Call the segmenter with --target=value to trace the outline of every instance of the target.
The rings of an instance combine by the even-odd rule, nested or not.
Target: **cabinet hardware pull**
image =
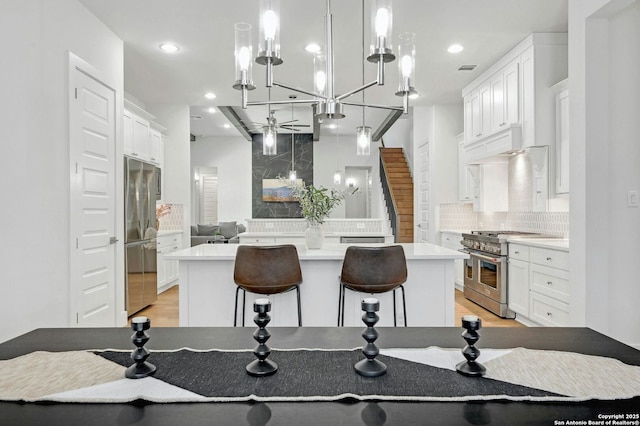
[[[480,134],[476,134],[476,137],[478,137],[482,136],[482,133],[478,133]]]
[[[518,255],[521,253],[518,251],[513,252],[517,255]]]
[[[553,284],[552,281],[547,281],[547,285],[552,285]]]
[[[507,124],[504,122],[498,125],[501,127],[505,125]]]
[[[546,259],[547,261],[551,261],[553,259],[551,257],[547,257]]]
[[[547,312],[547,316],[552,316],[552,313],[551,312]]]

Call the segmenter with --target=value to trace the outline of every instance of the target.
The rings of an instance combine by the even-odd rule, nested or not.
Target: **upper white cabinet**
[[[556,144],[555,150],[556,194],[569,193],[569,100],[568,81],[565,79],[553,87],[556,91],[555,100],[556,136],[555,142]]]
[[[165,129],[153,121],[155,117],[125,99],[125,108],[123,111],[123,133],[124,137],[123,146],[123,150],[125,155],[132,157],[161,166],[163,153],[162,133]]]
[[[517,124],[519,121],[519,75],[518,71],[519,67],[519,63],[516,58],[504,68],[495,74],[491,80],[491,132],[494,133],[500,131],[506,126],[512,124]]]
[[[464,132],[456,137],[458,144],[458,173],[459,171],[458,180],[458,184],[459,202],[474,202],[474,179],[472,174],[469,169],[469,167],[478,167],[476,166],[467,166],[466,163],[464,145]]]
[[[517,150],[531,146],[553,145],[555,138],[555,93],[550,87],[567,76],[568,60],[567,33],[533,33],[510,51],[463,89],[465,144],[469,150],[475,149],[476,155],[486,151],[488,155],[496,155],[490,149],[482,150],[476,149],[494,136],[510,132],[511,127],[518,128],[516,137],[501,137],[501,141],[512,141],[514,145],[501,147],[507,150]]]

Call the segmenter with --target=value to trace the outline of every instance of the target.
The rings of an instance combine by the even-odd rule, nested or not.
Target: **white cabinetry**
[[[450,231],[441,231],[441,246],[454,250],[458,250],[463,248],[461,243],[462,237],[462,233],[458,232]],[[462,291],[464,287],[464,259],[455,259],[455,284],[458,289]]]
[[[508,292],[509,308],[528,320],[540,325],[549,326],[569,326],[569,311],[570,303],[569,280],[569,255],[568,251],[509,243],[509,287]]]
[[[556,192],[558,194],[569,193],[569,99],[568,82],[566,79],[554,86],[556,91],[555,100],[556,136],[555,140],[556,146],[555,152]]]
[[[474,198],[474,186],[475,186],[473,174],[469,169],[469,167],[475,168],[479,167],[477,165],[467,166],[464,145],[464,134],[462,133],[456,137],[458,144],[458,186],[459,202],[473,202]]]
[[[165,255],[172,253],[182,248],[182,232],[178,231],[173,233],[157,236],[157,267],[158,287],[159,291],[163,291],[168,286],[178,280],[179,275],[178,260],[168,260],[164,259]]]
[[[568,61],[567,34],[555,33],[543,34],[534,32],[463,89],[465,142],[468,145],[477,143],[515,125],[522,127],[522,147],[551,145],[555,139],[554,94],[550,86],[567,76]],[[516,151],[521,146],[513,146]]]
[[[125,108],[123,114],[123,133],[124,137],[123,146],[123,150],[125,155],[139,159],[143,161],[155,164],[161,167],[162,163],[163,150],[162,133],[165,129],[161,126],[153,122],[154,117],[130,102],[125,101]]]
[[[495,74],[491,80],[491,132],[495,133],[501,130],[506,126],[512,124],[517,124],[519,120],[519,77],[518,68],[519,64],[516,58],[504,68]]]
[[[529,316],[529,247],[513,244],[509,244],[508,285],[508,308],[520,315],[527,317]]]

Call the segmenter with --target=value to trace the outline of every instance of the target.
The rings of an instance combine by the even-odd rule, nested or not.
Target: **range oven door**
[[[497,302],[502,303],[507,303],[506,282],[506,257],[502,256],[491,256],[471,251],[470,255],[475,275],[471,288]]]

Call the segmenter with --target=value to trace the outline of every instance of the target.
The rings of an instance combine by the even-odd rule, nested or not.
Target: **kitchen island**
[[[233,326],[234,304],[236,286],[233,280],[235,256],[238,245],[204,244],[172,253],[164,258],[179,261],[180,274],[179,307],[179,325],[183,327],[190,326]],[[408,279],[405,284],[408,326],[454,326],[454,260],[468,258],[466,254],[428,243],[414,244],[402,244],[407,261]],[[302,311],[302,325],[307,326],[337,326],[339,285],[338,281],[345,252],[349,244],[324,244],[320,250],[309,250],[303,245],[296,245],[301,266],[303,282],[300,287]],[[270,296],[272,306],[270,326],[291,326],[297,324],[297,308],[295,291],[283,294]],[[367,295],[346,290],[345,307],[345,326],[362,326],[360,300]],[[375,296],[381,301],[379,326],[393,326],[393,298],[390,292]],[[247,293],[245,316],[245,325],[254,328],[252,302],[258,296]],[[397,325],[404,325],[401,293],[397,291]],[[389,244],[360,244],[364,246],[381,246]]]

